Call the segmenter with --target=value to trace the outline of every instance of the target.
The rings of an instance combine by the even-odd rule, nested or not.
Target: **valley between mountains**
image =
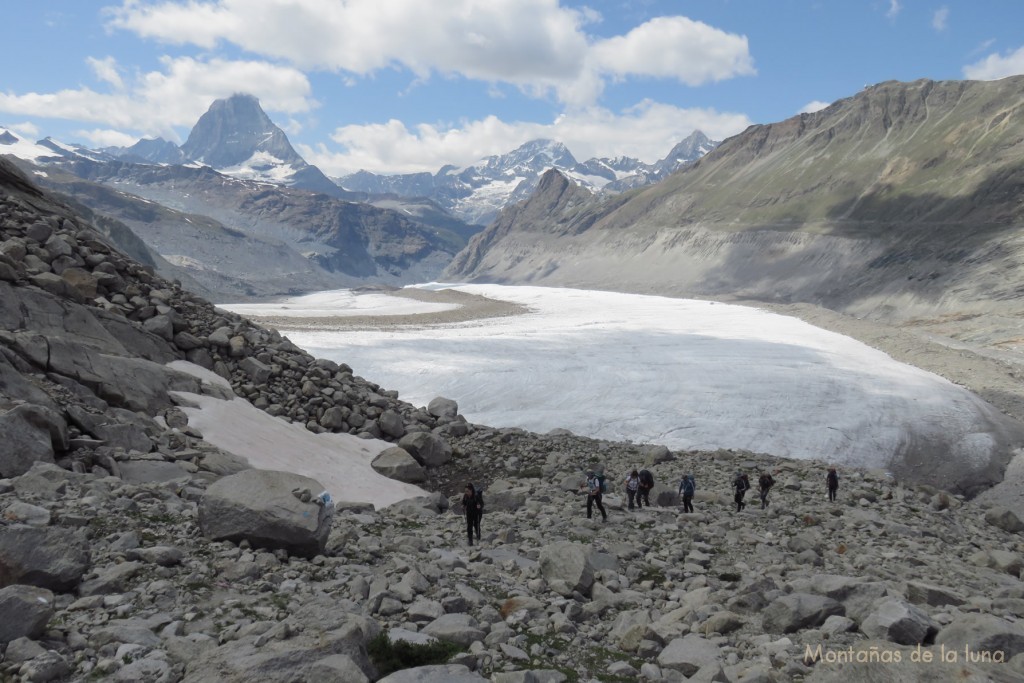
[[[568,682],[1023,681],[1024,673],[1024,391],[1021,387],[1024,195],[1024,76],[995,81],[881,83],[815,113],[745,130],[671,169],[647,167],[639,180],[610,162],[534,168],[526,198],[504,206],[487,226],[465,222],[435,198],[398,193],[426,179],[393,184],[386,195],[343,187],[303,161],[250,96],[216,102],[184,145],[141,144],[130,152],[0,138],[23,156],[0,158],[0,619],[0,679],[20,682],[149,681]],[[689,449],[474,423],[444,394],[416,403],[341,359],[318,358],[281,333],[290,324],[315,330],[323,319],[256,321],[210,302],[277,298],[339,288],[385,290],[427,280],[561,287],[751,305],[851,337],[969,390],[979,425],[964,441],[985,449],[919,448],[904,471],[842,467],[837,501],[826,498],[823,460],[787,460],[760,449]],[[338,328],[464,326],[486,319],[525,319],[529,307],[457,293],[397,291],[392,294],[456,307],[396,317],[331,319]],[[633,467],[655,472],[650,506],[630,510],[623,481]],[[469,481],[485,488],[482,534],[468,538],[461,493]],[[450,185],[469,196],[503,160],[492,158]],[[610,487],[589,513],[583,485],[588,472],[604,472]],[[696,476],[695,512],[682,512],[678,482],[686,473]],[[731,485],[739,471],[749,473],[755,487],[737,504]],[[756,474],[769,471],[776,481],[761,507]],[[557,145],[529,146],[569,164]]]

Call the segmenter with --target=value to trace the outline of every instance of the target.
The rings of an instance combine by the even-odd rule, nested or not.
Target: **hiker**
[[[474,530],[479,544],[481,536],[481,521],[483,510],[483,501],[482,490],[477,490],[472,483],[467,483],[462,499],[462,503],[466,518],[468,539],[468,545],[472,547],[473,543]]]
[[[839,478],[835,467],[829,467],[826,478],[829,501],[834,502],[836,499],[836,493],[838,486]]]
[[[607,515],[604,507],[602,503],[602,483],[598,476],[592,471],[588,471],[586,483],[579,490],[587,492],[587,519],[592,518],[592,508],[595,503],[602,516],[603,520],[607,522]]]
[[[766,509],[768,505],[768,495],[770,490],[775,483],[772,474],[766,472],[762,472],[759,478],[759,488],[761,504],[761,510]]]
[[[735,490],[734,500],[737,507],[737,512],[741,511],[745,506],[744,497],[746,492],[750,487],[749,480],[746,474],[737,471],[736,476],[733,482],[733,486]]]
[[[633,510],[635,506],[635,500],[640,484],[638,471],[634,468],[624,481],[628,500],[628,509]]]
[[[638,507],[642,508],[641,499],[649,508],[651,504],[649,494],[654,485],[654,481],[652,473],[648,469],[643,469],[638,473],[639,481],[639,485],[636,500]]]
[[[679,492],[682,498],[684,509],[684,513],[689,513],[694,511],[692,503],[692,499],[695,493],[695,480],[692,474],[684,474],[679,487]]]

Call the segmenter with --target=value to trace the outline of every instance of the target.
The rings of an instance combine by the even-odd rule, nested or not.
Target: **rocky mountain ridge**
[[[534,192],[542,175],[549,169],[558,169],[583,187],[595,192],[616,192],[657,182],[673,172],[697,160],[718,145],[698,130],[676,145],[666,157],[650,165],[630,157],[594,158],[579,163],[565,145],[553,140],[541,139],[530,141],[505,154],[490,156],[466,167],[444,166],[434,174],[424,173],[380,175],[364,171],[339,178],[338,183],[346,189],[375,193],[390,193],[404,197],[427,197],[468,222],[486,225],[493,221],[502,208],[526,199]]]

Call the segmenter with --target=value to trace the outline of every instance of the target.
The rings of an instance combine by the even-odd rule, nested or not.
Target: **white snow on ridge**
[[[664,444],[674,449],[744,449],[800,459],[819,458],[851,465],[884,468],[909,442],[936,442],[958,457],[979,465],[989,456],[993,442],[985,421],[990,408],[974,395],[937,376],[903,364],[855,340],[814,327],[799,320],[751,308],[701,301],[566,289],[461,284],[454,289],[524,304],[532,310],[529,314],[416,330],[283,331],[295,342],[317,356],[348,363],[355,372],[399,393],[408,402],[424,406],[437,395],[455,399],[469,421],[498,427],[515,426],[542,433],[558,427],[595,438]]]
[[[42,159],[55,159],[60,157],[60,154],[44,146],[19,138],[18,137],[16,142],[9,144],[0,144],[0,154],[10,154],[24,160],[36,162]],[[17,137],[14,133],[0,127],[0,135],[6,132],[10,132],[12,136]]]
[[[313,478],[323,485],[336,501],[373,503],[378,509],[404,499],[426,495],[421,488],[382,476],[372,469],[371,462],[382,451],[394,445],[387,442],[361,438],[347,434],[314,434],[300,424],[291,423],[261,411],[244,399],[223,400],[208,396],[174,391],[191,405],[181,406],[189,418],[189,424],[202,432],[205,440],[224,450],[246,459],[254,468],[292,472]],[[226,385],[223,379],[200,367],[184,361],[173,361],[169,366],[209,382]]]

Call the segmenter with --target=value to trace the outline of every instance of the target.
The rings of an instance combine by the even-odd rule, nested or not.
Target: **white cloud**
[[[69,89],[52,93],[0,94],[0,112],[46,118],[58,118],[102,124],[109,128],[175,139],[174,126],[192,126],[214,99],[227,97],[237,92],[247,92],[258,96],[265,109],[290,113],[308,112],[316,103],[310,98],[310,84],[305,75],[293,68],[256,61],[234,61],[215,59],[203,61],[187,57],[177,58],[164,57],[161,61],[164,69],[140,74],[130,83],[112,94],[97,92],[89,88]],[[114,69],[112,62],[90,59],[90,65],[101,71],[107,67]]]
[[[165,1],[144,5],[133,0],[124,0],[122,7],[111,9],[109,25],[149,38],[212,49],[224,40],[257,55],[286,60],[302,69],[336,71],[344,79],[368,76],[384,68],[404,68],[422,80],[435,74],[511,84],[532,96],[544,96],[554,91],[562,101],[582,106],[595,102],[608,78],[644,77],[671,78],[693,85],[754,73],[746,39],[682,17],[663,17],[647,22],[624,35],[597,41],[583,31],[586,25],[600,19],[596,12],[561,7],[558,0],[352,0],[192,0],[186,4]]]
[[[111,56],[101,59],[90,57],[86,58],[87,63],[93,71],[97,78],[104,82],[108,83],[117,89],[122,89],[124,84],[118,69],[117,61]]]
[[[937,31],[942,32],[948,29],[948,21],[950,12],[949,8],[944,6],[934,12],[932,20],[932,27]]]
[[[687,109],[646,101],[618,114],[597,106],[566,113],[550,124],[503,121],[493,116],[456,125],[421,124],[410,130],[400,121],[392,120],[382,124],[350,125],[338,128],[331,137],[342,149],[336,152],[324,145],[314,147],[299,145],[298,149],[305,159],[333,176],[341,176],[362,169],[379,173],[436,172],[443,164],[469,165],[489,155],[505,153],[532,139],[549,138],[563,142],[580,161],[596,156],[609,157],[628,155],[652,162],[664,157],[674,145],[695,130],[700,130],[713,139],[720,140],[741,131],[752,123],[745,115],[725,113],[702,109]]]
[[[746,37],[727,33],[703,23],[679,16],[653,19],[635,28],[625,35],[601,41],[594,45],[590,61],[601,71],[621,78],[632,75],[673,78],[692,87],[741,75],[756,74],[750,54]]]
[[[33,141],[39,138],[40,130],[33,122],[22,122],[5,126],[16,135],[20,139]]]
[[[889,4],[889,8],[886,13],[886,16],[891,19],[893,19],[898,15],[902,8],[901,4],[899,0],[890,0]]]
[[[94,129],[90,130],[77,130],[72,133],[75,137],[75,141],[86,140],[94,147],[108,147],[112,146],[123,147],[130,146],[138,142],[139,137],[125,133],[121,131],[108,129]]]
[[[963,71],[965,78],[973,80],[995,80],[1014,75],[1024,74],[1024,46],[1005,55],[993,54],[973,64],[964,67]]]
[[[821,110],[829,106],[832,103],[817,100],[809,102],[797,113],[813,113]]]

